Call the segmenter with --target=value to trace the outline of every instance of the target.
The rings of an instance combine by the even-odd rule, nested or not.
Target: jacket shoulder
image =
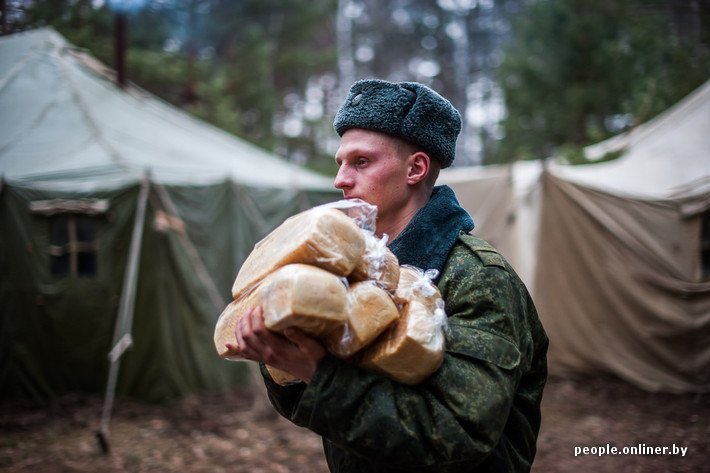
[[[479,237],[464,232],[460,232],[458,241],[462,244],[457,246],[465,248],[475,254],[481,261],[484,266],[497,266],[504,269],[507,269],[506,260],[494,247],[484,240]]]

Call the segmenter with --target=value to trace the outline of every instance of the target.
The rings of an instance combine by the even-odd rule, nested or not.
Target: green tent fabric
[[[125,293],[124,284],[142,181],[147,181],[148,191],[138,264],[130,348],[122,355],[116,394],[157,402],[204,390],[219,390],[238,384],[247,372],[243,363],[226,362],[218,357],[211,339],[217,316],[231,299],[231,285],[239,267],[257,241],[291,215],[306,208],[339,198],[331,179],[298,167],[171,107],[135,87],[117,88],[95,60],[76,50],[52,29],[42,29],[0,38],[0,320],[0,397],[47,399],[69,392],[102,393],[106,386],[118,310]]]

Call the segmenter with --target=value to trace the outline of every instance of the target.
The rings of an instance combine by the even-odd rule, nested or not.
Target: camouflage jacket
[[[419,385],[406,386],[346,363],[330,355],[323,359],[310,383],[279,387],[262,368],[271,403],[286,418],[321,435],[328,464],[331,472],[495,472],[499,473],[529,471],[534,457],[540,422],[540,404],[547,371],[546,359],[547,339],[527,290],[503,257],[484,241],[459,228],[441,263],[438,285],[444,298],[449,327],[445,359],[439,370]],[[422,236],[413,231],[413,241]],[[415,217],[410,225],[422,222]],[[458,226],[468,226],[464,218]],[[400,254],[407,261],[406,251]]]

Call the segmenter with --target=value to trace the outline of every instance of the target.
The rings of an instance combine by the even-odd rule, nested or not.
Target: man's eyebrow
[[[377,149],[372,147],[364,146],[362,144],[358,144],[348,149],[344,154],[348,157],[366,157],[371,156],[377,152]]]

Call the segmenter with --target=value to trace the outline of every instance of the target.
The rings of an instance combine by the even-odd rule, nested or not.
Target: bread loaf
[[[219,355],[224,358],[234,359],[225,347],[226,343],[238,344],[235,335],[236,324],[240,317],[253,307],[261,306],[265,326],[271,330],[281,333],[286,327],[296,326],[312,336],[319,336],[343,324],[347,316],[347,289],[341,278],[325,270],[314,266],[302,264],[294,264],[281,267],[267,276],[255,287],[227,306],[218,319],[214,335],[215,346]]]
[[[360,281],[371,280],[376,282],[385,289],[393,293],[397,286],[399,279],[400,267],[398,259],[386,245],[386,240],[380,240],[373,234],[366,234],[365,239],[366,247],[363,255],[349,277],[350,281]]]
[[[222,358],[235,359],[227,350],[226,344],[238,345],[234,331],[239,318],[254,307],[261,306],[265,327],[276,332],[282,332],[289,327],[296,327],[321,341],[330,353],[407,384],[419,383],[437,369],[443,361],[444,343],[443,326],[446,322],[441,295],[436,287],[424,273],[412,267],[400,266],[396,257],[386,246],[386,239],[377,239],[373,234],[363,231],[353,219],[337,208],[320,206],[293,216],[259,242],[241,267],[232,287],[233,302],[224,309],[215,326],[214,341],[218,353]],[[276,382],[283,385],[299,382],[297,378],[275,367],[267,366],[267,370]],[[370,208],[353,207],[349,201],[346,207],[352,213],[361,213]],[[375,215],[365,212],[364,216],[373,221]]]
[[[444,337],[441,325],[436,323],[434,315],[426,305],[416,300],[407,303],[402,310],[398,321],[365,350],[359,361],[359,366],[382,374],[404,384],[414,385],[421,382],[437,370],[443,361],[444,349]]]
[[[350,274],[362,256],[365,250],[365,238],[363,232],[352,219],[339,210],[331,208],[314,207],[289,218],[256,245],[241,267],[232,287],[232,295],[236,300],[280,266],[295,263],[303,263],[318,266],[340,276],[346,276]]]
[[[358,360],[360,366],[383,374],[403,384],[417,384],[433,373],[442,363],[444,351],[444,341],[443,326],[446,322],[444,310],[440,292],[422,270],[409,266],[401,266],[400,277],[395,294],[395,299],[400,307],[400,316],[393,326],[388,329],[364,351]]]
[[[400,267],[400,275],[397,287],[394,294],[395,300],[400,307],[405,305],[412,300],[417,300],[428,308],[432,313],[436,310],[439,298],[441,300],[441,295],[438,289],[425,274],[423,271],[413,266],[404,265]]]
[[[269,365],[266,365],[266,368],[273,380],[278,384],[282,386],[299,383],[302,380],[284,371]]]
[[[346,323],[321,337],[321,339],[329,352],[343,359],[348,358],[370,343],[399,317],[398,309],[389,293],[371,281],[353,283],[348,291],[348,310]]]
[[[242,358],[231,354],[226,347],[227,342],[237,347],[238,345],[235,334],[236,324],[241,317],[247,311],[250,306],[250,302],[244,299],[240,301],[233,301],[227,305],[220,315],[216,324],[213,339],[218,355],[223,358],[230,360],[237,360]]]
[[[346,320],[348,299],[346,286],[339,277],[321,268],[304,264],[291,264],[278,269],[266,278],[259,288],[265,326],[271,330],[280,332],[289,327],[297,327],[312,336],[318,337],[344,324]]]

